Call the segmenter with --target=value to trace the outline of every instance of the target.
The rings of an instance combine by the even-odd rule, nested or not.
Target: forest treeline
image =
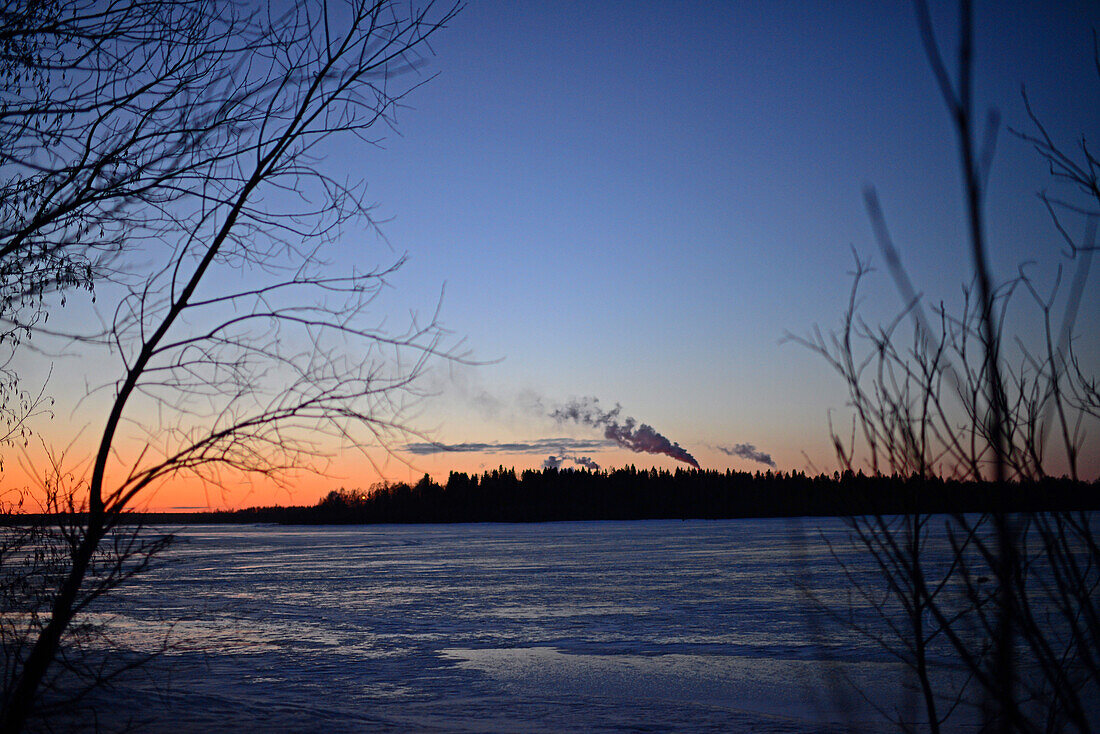
[[[804,473],[639,469],[632,466],[608,471],[567,468],[517,471],[502,466],[479,475],[453,472],[443,485],[426,475],[416,483],[376,484],[368,490],[334,489],[316,505],[307,507],[259,507],[231,512],[168,515],[165,519],[187,522],[273,522],[291,524],[515,522],[582,520],[700,519],[963,512],[982,512],[998,505],[993,484],[951,480],[868,475],[850,472],[811,476]],[[1004,499],[1011,512],[1100,509],[1100,481],[1090,483],[1051,478],[1036,482],[1008,484]]]

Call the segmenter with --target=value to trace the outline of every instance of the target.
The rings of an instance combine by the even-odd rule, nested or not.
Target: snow
[[[806,601],[804,586],[827,598],[844,599],[841,577],[816,527],[837,538],[844,531],[837,521],[735,520],[731,521],[440,525],[343,527],[196,526],[179,529],[180,540],[156,568],[105,599],[96,613],[124,654],[170,648],[99,698],[101,721],[111,730],[132,717],[155,731],[253,730],[400,731],[801,731],[890,729],[846,679],[880,705],[904,705],[901,667],[870,642],[824,618]]]

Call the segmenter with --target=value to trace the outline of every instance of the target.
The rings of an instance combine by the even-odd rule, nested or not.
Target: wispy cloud
[[[442,453],[538,453],[556,452],[560,454],[584,451],[596,451],[613,447],[617,444],[611,440],[579,439],[562,437],[541,439],[524,442],[474,442],[449,444],[426,442],[417,442],[405,444],[402,450],[419,455],[428,455]]]
[[[634,418],[627,417],[620,420],[621,406],[617,404],[611,410],[605,411],[600,408],[596,398],[590,397],[580,400],[576,400],[562,407],[557,408],[549,415],[559,421],[569,420],[602,429],[606,438],[625,448],[641,453],[662,454],[686,463],[696,468],[700,468],[695,458],[677,443],[671,441],[647,424],[638,424]]]
[[[771,455],[763,451],[757,449],[754,444],[746,443],[739,443],[731,447],[715,446],[716,449],[728,455],[747,459],[775,468],[776,464]]]

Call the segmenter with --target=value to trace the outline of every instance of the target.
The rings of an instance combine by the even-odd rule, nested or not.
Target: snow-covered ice
[[[341,527],[187,526],[159,566],[106,598],[95,615],[124,647],[141,653],[170,645],[169,650],[102,695],[101,717],[108,729],[132,719],[157,730],[477,731],[820,731],[855,724],[861,729],[887,728],[846,679],[878,703],[899,704],[904,682],[898,664],[863,637],[841,628],[805,601],[804,586],[822,598],[845,599],[844,581],[817,528],[836,538],[845,532],[838,521],[733,520],[600,523],[492,524]]]

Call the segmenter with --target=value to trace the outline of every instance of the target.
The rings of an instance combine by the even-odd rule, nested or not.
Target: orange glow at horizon
[[[193,474],[178,474],[142,491],[130,504],[132,511],[187,512],[245,509],[251,507],[313,505],[334,489],[367,490],[381,482],[414,483],[426,474],[444,484],[452,471],[475,475],[501,467],[518,471],[542,468],[547,453],[494,451],[492,441],[484,444],[489,450],[411,454],[395,448],[391,454],[378,447],[363,451],[345,446],[322,447],[329,457],[318,459],[315,469],[292,470],[275,477],[224,470],[216,473],[218,481],[205,480]],[[22,493],[24,501],[20,511],[39,512],[45,479],[59,462],[68,489],[76,489],[77,506],[87,502],[87,486],[96,444],[89,433],[67,443],[59,440],[51,460],[48,436],[38,433],[38,446],[27,447],[17,457],[7,453],[0,481],[0,500],[10,509]],[[786,442],[773,435],[765,443],[778,464],[778,471],[832,472],[837,467],[835,458],[829,455],[823,432],[807,432]],[[674,470],[688,466],[667,456],[639,453],[616,447],[585,452],[605,470],[630,466]],[[106,486],[108,493],[143,454],[145,463],[158,460],[148,452],[149,444],[133,436],[118,441],[119,448],[109,466]],[[687,447],[697,457],[703,469],[765,472],[770,467],[744,459],[731,457],[712,446],[689,443]],[[1097,460],[1083,456],[1082,476],[1095,476]],[[574,467],[574,463],[566,459],[561,467]]]
[[[158,512],[188,512],[243,509],[251,507],[279,505],[313,505],[334,489],[367,489],[380,482],[415,482],[425,474],[443,484],[452,471],[475,475],[501,466],[519,471],[541,468],[546,456],[530,453],[443,453],[414,456],[398,452],[387,454],[379,449],[373,455],[375,465],[360,452],[348,450],[338,454],[320,466],[320,471],[300,470],[288,472],[277,478],[257,474],[225,473],[218,485],[193,475],[183,475],[162,481],[140,493],[131,504],[132,510]],[[48,463],[43,456],[27,456],[15,466],[9,465],[0,480],[7,490],[26,489],[31,501],[23,510],[33,512],[42,492],[44,470]],[[635,453],[620,448],[594,453],[592,457],[606,470],[632,465],[673,470],[688,466],[665,456]],[[731,460],[714,452],[701,449],[697,455],[704,469],[755,471],[769,468]],[[90,449],[85,460],[69,461],[65,467],[72,487],[85,486],[92,462]],[[78,499],[86,499],[86,488],[78,492]],[[121,471],[118,462],[113,462],[116,474]],[[108,475],[107,487],[116,486]],[[799,465],[787,469],[806,469]]]

